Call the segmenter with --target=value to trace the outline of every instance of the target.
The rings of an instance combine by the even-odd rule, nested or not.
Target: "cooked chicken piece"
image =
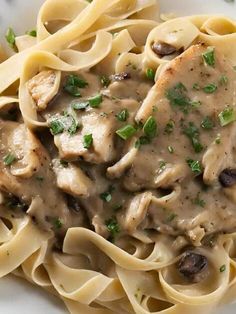
[[[150,192],[145,192],[135,196],[131,201],[126,210],[125,217],[123,224],[124,229],[129,231],[127,232],[131,233],[134,232],[145,218],[146,215],[150,204],[152,199],[152,193]]]
[[[90,113],[82,117],[82,124],[83,126],[81,132],[72,136],[65,132],[54,137],[55,144],[59,150],[60,157],[67,159],[76,159],[82,157],[85,161],[93,163],[102,163],[110,161],[114,159],[115,155],[114,145],[113,143],[115,123],[114,122],[114,117],[108,116],[110,117],[100,115],[95,113]],[[92,146],[88,149],[84,147],[83,141],[84,135],[89,135],[87,134],[92,134],[93,140]]]
[[[36,206],[35,209],[30,211],[30,215],[34,216],[36,222],[40,222],[43,227],[47,228],[52,225],[56,217],[60,218],[62,225],[62,231],[72,224],[76,224],[76,218],[69,211],[66,205],[62,194],[55,186],[55,178],[50,163],[50,159],[45,149],[31,131],[29,131],[24,125],[14,122],[6,121],[0,121],[0,190],[11,194],[19,198],[21,201],[29,206],[33,200],[37,199],[37,203],[41,203],[41,206]],[[25,152],[29,149],[28,154]]]
[[[62,72],[57,72],[49,70],[44,70],[35,76],[30,80],[29,80],[27,84],[28,90],[37,107],[38,110],[45,110],[48,104],[58,92],[58,91],[60,84],[60,73]]]
[[[76,197],[80,196],[81,197],[89,197],[94,191],[94,184],[91,180],[91,179],[87,177],[81,169],[77,166],[70,164],[69,163],[67,167],[62,166],[59,160],[55,159],[54,161],[53,159],[53,168],[57,178],[57,186],[65,192],[72,195]]]

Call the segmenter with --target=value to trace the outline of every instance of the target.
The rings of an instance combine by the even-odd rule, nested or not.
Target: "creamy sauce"
[[[38,113],[42,119],[46,119],[53,135],[46,133],[40,136],[41,142],[30,132],[17,122],[1,121],[1,160],[10,152],[17,158],[11,165],[1,164],[0,188],[4,192],[16,196],[24,203],[29,205],[32,199],[36,196],[47,205],[47,213],[28,212],[41,227],[48,228],[58,219],[57,226],[62,235],[69,226],[86,226],[112,241],[118,240],[120,236],[127,234],[136,237],[145,237],[145,232],[159,232],[174,235],[185,235],[195,245],[200,245],[203,238],[209,234],[235,230],[236,223],[235,200],[235,185],[223,187],[218,178],[223,169],[234,167],[234,156],[235,118],[222,127],[219,117],[227,111],[234,110],[235,100],[235,72],[214,49],[209,53],[215,64],[208,64],[202,55],[209,51],[203,46],[194,46],[174,61],[153,87],[151,81],[134,69],[121,75],[101,84],[101,72],[79,73],[81,87],[77,90],[68,85],[69,80],[78,78],[77,74],[62,74],[62,84],[59,92],[54,98],[53,81],[57,77],[49,71],[42,72],[27,85],[36,105],[40,103]],[[13,172],[23,168],[23,172],[17,175]],[[81,97],[72,96],[79,92]],[[29,169],[30,162],[33,168]]]

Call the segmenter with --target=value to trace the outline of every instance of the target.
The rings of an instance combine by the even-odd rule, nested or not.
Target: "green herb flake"
[[[117,120],[123,122],[127,121],[128,117],[129,117],[129,113],[127,109],[124,109],[120,111],[116,116]]]
[[[209,47],[207,51],[202,54],[203,59],[206,65],[208,65],[212,67],[216,66],[215,65],[215,51],[214,47]]]
[[[74,103],[71,105],[72,109],[77,110],[84,110],[89,106],[89,102],[78,102]]]
[[[225,271],[226,269],[226,265],[225,264],[221,266],[219,270],[220,270],[221,273]]]
[[[135,148],[139,149],[142,145],[145,145],[150,144],[151,141],[149,140],[151,139],[145,136],[141,136],[135,143]]]
[[[221,76],[219,81],[221,85],[227,85],[228,83],[228,77],[225,75],[223,75]]]
[[[218,146],[221,142],[221,138],[220,134],[217,134],[217,136],[215,140],[215,142]]]
[[[122,207],[122,204],[117,204],[113,206],[112,209],[112,210],[116,212],[122,209],[123,205]]]
[[[205,208],[206,202],[202,199],[200,197],[200,193],[198,193],[196,197],[193,201],[193,205],[194,204],[203,208],[204,206]]]
[[[8,42],[9,46],[13,49],[15,49],[15,40],[16,36],[12,28],[10,26],[7,30],[5,37],[7,42]]]
[[[64,85],[64,90],[69,94],[72,96],[77,97],[81,97],[81,94],[79,88],[84,88],[88,85],[87,81],[86,81],[82,78],[75,74],[72,74],[68,76]]]
[[[186,114],[188,113],[189,109],[190,105],[191,106],[189,97],[187,95],[187,90],[185,86],[180,82],[171,88],[166,91],[166,96],[167,98],[170,102],[171,106],[172,106],[177,108]]]
[[[79,127],[79,124],[78,123],[72,115],[70,115],[71,122],[69,128],[67,130],[70,135],[74,135],[77,131]]]
[[[203,89],[203,91],[208,94],[214,93],[217,89],[217,88],[216,84],[212,83],[208,85],[206,85]]]
[[[214,127],[214,123],[212,119],[208,116],[207,116],[202,120],[201,125],[201,126],[203,129],[210,130]]]
[[[111,81],[109,77],[104,75],[103,74],[100,78],[101,85],[106,88],[110,85]]]
[[[154,81],[155,77],[155,71],[153,69],[149,68],[146,70],[146,75],[149,80]]]
[[[92,134],[86,134],[88,135],[84,135],[83,140],[83,145],[85,149],[88,149],[92,146],[93,142],[93,138]]]
[[[174,148],[172,146],[168,146],[168,148],[167,148],[169,152],[169,153],[173,154],[174,152]]]
[[[160,170],[161,171],[165,170],[166,166],[166,162],[162,160],[162,161],[159,162],[159,166]]]
[[[154,138],[157,134],[157,124],[155,119],[153,118],[155,117],[150,116],[145,123],[143,127],[143,130],[145,134],[148,138]]]
[[[172,213],[167,217],[166,222],[172,222],[176,217],[177,219],[178,215],[174,213]]]
[[[125,126],[121,128],[116,131],[116,134],[124,140],[128,140],[130,138],[135,134],[137,130],[133,126],[128,124],[128,125]]]
[[[62,124],[61,120],[57,119],[53,120],[52,120],[49,125],[51,134],[54,135],[55,135],[59,134],[63,132],[65,128],[63,122]]]
[[[167,134],[168,135],[172,133],[174,129],[175,124],[173,120],[170,120],[166,125],[164,130],[164,134]]]
[[[101,103],[102,103],[103,99],[102,95],[101,94],[97,94],[99,95],[96,95],[88,99],[88,100],[90,107],[95,108],[99,108]]]
[[[14,154],[10,153],[7,154],[7,155],[3,157],[3,161],[6,166],[9,166],[17,160],[16,156]]]
[[[183,131],[186,136],[190,139],[195,152],[198,153],[200,153],[203,149],[203,147],[201,143],[200,144],[199,135],[199,131],[195,124],[193,122],[189,122],[189,123],[188,127],[184,127]]]
[[[111,240],[114,240],[115,236],[120,232],[120,228],[116,218],[114,217],[111,218],[105,221],[106,227],[107,225],[107,230],[110,232],[111,236]]]
[[[199,175],[202,173],[202,167],[199,161],[191,159],[187,159],[186,161],[189,166],[194,174]]]
[[[190,104],[192,107],[192,108],[196,109],[200,107],[202,105],[201,101],[191,101]]]
[[[53,220],[53,224],[55,228],[56,229],[61,229],[63,225],[62,220],[60,218],[56,218]]]
[[[26,34],[32,37],[37,37],[37,32],[34,28],[33,30],[27,31]]]
[[[221,112],[220,113],[218,116],[219,117],[220,125],[223,127],[235,121],[236,121],[236,114],[233,108],[229,107],[226,108]]]
[[[194,83],[192,87],[193,89],[199,91],[200,89],[200,88],[199,84],[195,83]]]

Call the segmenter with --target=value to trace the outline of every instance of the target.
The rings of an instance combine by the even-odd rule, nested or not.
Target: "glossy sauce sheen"
[[[235,85],[236,73],[218,52],[214,50],[214,66],[205,63],[203,56],[208,47],[194,46],[172,62],[170,66],[161,76],[155,85],[143,75],[127,67],[128,76],[119,79],[112,77],[113,81],[106,88],[101,85],[101,73],[78,73],[89,84],[80,89],[81,97],[74,97],[67,94],[63,87],[68,75],[63,73],[61,91],[39,114],[50,123],[53,119],[68,115],[73,117],[78,126],[73,134],[64,131],[54,135],[41,136],[42,144],[36,139],[39,153],[46,156],[35,172],[45,178],[39,183],[34,177],[20,179],[23,187],[15,189],[15,185],[0,183],[4,192],[10,193],[29,203],[32,196],[37,194],[49,204],[47,213],[35,219],[45,227],[44,220],[50,221],[50,217],[61,219],[62,231],[71,226],[80,225],[91,228],[101,235],[114,241],[121,235],[128,234],[138,237],[145,237],[145,232],[154,231],[174,235],[185,235],[195,245],[199,245],[204,236],[209,234],[235,230],[236,223],[235,202],[235,184],[225,188],[219,181],[219,175],[226,168],[234,168],[234,154],[235,122],[221,127],[219,114],[227,108],[235,108]],[[9,137],[20,124],[2,121],[1,126],[2,131],[1,148],[2,157],[7,154],[12,143],[6,140],[6,133]],[[89,98],[98,94],[102,95],[102,101],[95,109],[88,104],[83,110],[75,109],[76,104],[87,103]],[[125,141],[115,132],[128,124],[137,130]],[[145,131],[145,123],[151,118],[157,124],[157,130],[154,135],[147,138]],[[173,95],[176,92],[188,102],[185,106],[173,104]],[[88,149],[84,145],[84,138],[90,134],[93,140]],[[124,109],[128,113],[123,122],[117,117]],[[190,168],[197,161],[201,171],[195,172]],[[211,84],[217,87],[210,94],[207,88]],[[2,173],[9,172],[9,167],[2,166]],[[60,204],[61,209],[56,211],[55,203]],[[22,140],[22,133],[17,140]],[[14,146],[9,150],[17,150]]]

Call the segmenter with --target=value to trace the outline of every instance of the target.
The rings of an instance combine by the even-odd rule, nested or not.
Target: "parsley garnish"
[[[186,161],[189,166],[194,174],[199,175],[202,173],[202,167],[199,161],[196,160],[196,161],[192,159],[187,159]]]
[[[37,37],[37,32],[34,28],[33,30],[27,31],[26,34],[33,37]]]
[[[149,138],[145,136],[141,136],[135,143],[135,148],[139,149],[142,145],[145,145],[150,144],[150,138]]]
[[[89,135],[84,135],[83,140],[83,144],[84,148],[89,149],[91,146],[93,142],[93,138],[92,134],[87,134]]]
[[[190,100],[186,93],[187,91],[186,87],[180,82],[173,87],[167,90],[166,95],[167,98],[172,106],[178,108],[183,112],[187,114],[190,106]]]
[[[150,116],[145,123],[143,127],[143,130],[146,136],[151,139],[152,138],[154,138],[157,134],[157,124],[155,119],[153,118],[155,117]]]
[[[97,94],[99,95],[96,95],[88,99],[88,100],[90,107],[95,108],[99,108],[101,103],[102,103],[103,99],[102,95],[101,94]]]
[[[209,130],[213,128],[214,127],[214,123],[210,117],[208,116],[207,116],[202,120],[201,125],[201,127],[204,129]]]
[[[160,170],[161,171],[165,170],[166,166],[166,162],[162,160],[162,161],[159,162],[159,166]]]
[[[213,47],[209,47],[211,48],[208,48],[208,50],[202,54],[203,59],[205,63],[206,64],[210,66],[214,67],[215,63],[215,49]]]
[[[217,134],[217,136],[215,140],[216,145],[217,144],[220,144],[221,142],[221,138],[220,134]]]
[[[112,192],[114,191],[114,187],[112,186],[113,185],[109,186],[108,190],[100,194],[100,198],[104,201],[106,202],[110,202],[112,198]]]
[[[178,215],[174,213],[172,213],[167,217],[166,222],[172,222]]]
[[[196,206],[204,207],[206,203],[203,199],[200,199],[200,192],[199,192],[196,197],[193,201],[193,204],[198,205]]]
[[[116,116],[119,121],[123,122],[127,121],[128,117],[129,117],[129,113],[127,109],[124,109],[120,111]]]
[[[175,124],[173,120],[170,120],[166,125],[164,130],[164,134],[168,134],[168,135],[172,133],[174,128]]]
[[[101,83],[103,87],[108,87],[110,84],[111,80],[109,79],[110,78],[104,75],[103,74],[100,78]]]
[[[217,89],[217,88],[216,84],[212,83],[208,85],[207,85],[203,88],[204,92],[209,94],[214,93]]]
[[[222,75],[220,78],[220,80],[219,80],[221,85],[227,85],[228,81],[228,77],[226,75]]]
[[[64,116],[59,116],[55,117],[50,121],[49,125],[52,135],[56,135],[62,133],[66,130],[70,135],[74,135],[77,131],[79,127],[79,125],[78,123],[73,116],[67,113],[64,113]]]
[[[221,273],[225,271],[226,269],[226,265],[225,264],[221,266],[219,270],[220,270]]]
[[[133,136],[136,132],[137,130],[133,126],[128,124],[129,125],[124,126],[124,127],[117,130],[116,133],[116,134],[124,140],[126,140]]]
[[[56,218],[53,220],[53,224],[56,229],[60,229],[63,225],[63,224],[60,218]]]
[[[172,146],[168,146],[168,148],[167,148],[169,152],[169,153],[173,154],[174,152],[174,148]]]
[[[15,45],[15,38],[16,36],[12,28],[10,26],[7,30],[5,37],[10,47],[15,50],[16,46]]]
[[[200,88],[199,84],[195,83],[194,83],[192,88],[195,90],[199,91],[200,89]]]
[[[3,157],[3,161],[6,166],[9,166],[17,160],[16,156],[11,153],[8,153],[7,155]]]
[[[229,107],[226,108],[221,112],[220,113],[218,116],[219,117],[220,125],[223,127],[235,121],[236,121],[236,114],[233,108]]]
[[[64,90],[72,96],[79,97],[81,97],[81,94],[79,88],[85,88],[88,84],[86,81],[77,75],[76,74],[72,74],[68,76],[64,85]]]
[[[193,147],[195,152],[198,153],[202,151],[203,149],[203,147],[201,143],[200,144],[199,135],[199,131],[195,124],[193,122],[189,122],[189,123],[188,127],[185,127],[183,131],[186,136],[188,136],[191,141]]]
[[[84,110],[89,106],[89,102],[76,102],[75,104],[74,102],[71,106],[73,109],[78,110]]]
[[[107,228],[108,232],[109,231],[111,235],[111,240],[114,240],[115,236],[120,232],[120,228],[116,218],[114,217],[110,218],[110,219],[105,221]]]
[[[146,70],[146,74],[147,78],[153,81],[154,81],[155,77],[155,71],[153,69],[149,68]]]

